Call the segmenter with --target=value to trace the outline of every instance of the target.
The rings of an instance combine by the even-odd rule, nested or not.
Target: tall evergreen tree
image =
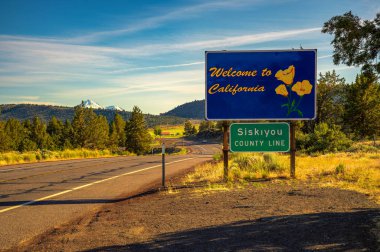
[[[62,131],[62,148],[65,149],[72,149],[74,146],[75,141],[74,136],[74,130],[70,121],[67,119],[64,124]]]
[[[5,127],[5,123],[0,121],[0,152],[10,151],[11,149],[12,143],[11,139],[7,133],[6,134]]]
[[[126,134],[126,144],[127,150],[131,151],[139,155],[148,152],[150,149],[150,144],[152,139],[147,129],[146,123],[142,111],[136,106],[134,106],[132,113],[130,118],[126,124],[125,130]]]
[[[100,116],[95,116],[89,123],[88,128],[86,129],[88,132],[88,137],[87,142],[85,147],[95,149],[102,149],[106,148],[108,142],[109,132],[109,125],[107,120],[105,116],[104,116],[98,115]]]
[[[47,127],[47,131],[50,136],[52,140],[53,146],[51,146],[55,149],[63,149],[63,141],[64,143],[63,134],[63,123],[54,116],[53,116],[49,122]]]
[[[344,116],[345,124],[349,126],[351,132],[355,134],[357,137],[362,138],[367,136],[380,135],[380,86],[375,77],[369,77],[363,74],[357,76],[353,84],[347,86],[347,96],[345,106],[345,114]]]
[[[122,116],[116,113],[114,117],[113,124],[114,122],[114,128],[111,130],[116,133],[117,139],[117,145],[120,147],[124,147],[125,145],[126,137],[125,126],[126,128],[126,123],[122,117]]]
[[[86,148],[92,148],[94,147],[94,143],[93,143],[91,138],[92,130],[94,129],[93,124],[95,123],[96,119],[96,115],[92,109],[85,108],[81,106],[77,106],[75,109],[75,112],[72,124],[73,129],[74,133],[74,137],[75,143],[73,144],[77,147]]]
[[[29,121],[31,120],[26,120],[21,124],[23,125],[24,133],[24,137],[19,148],[20,151],[30,151],[37,150],[38,147],[36,142],[32,140],[32,133],[33,127],[31,122]]]
[[[190,136],[194,134],[193,125],[190,121],[191,120],[186,120],[184,124],[184,131],[183,135],[186,136]]]
[[[46,126],[38,117],[33,118],[33,122],[31,128],[31,133],[30,137],[32,141],[36,143],[38,149],[45,149],[49,147],[49,143],[50,139],[48,133],[47,135]]]
[[[9,118],[5,125],[5,132],[10,139],[11,139],[11,143],[10,148],[12,150],[19,150],[22,142],[25,136],[24,128],[21,124],[19,120],[13,118]]]
[[[157,138],[157,136],[161,136],[162,134],[162,129],[158,126],[157,125],[154,129],[154,134]]]
[[[343,127],[343,123],[344,105],[346,84],[345,83],[345,79],[340,77],[334,70],[331,72],[329,71],[324,74],[320,73],[318,81],[317,90],[317,116],[315,120],[305,121],[303,128],[302,128],[305,133],[310,133],[314,132],[315,125],[322,123],[326,123],[328,125],[338,125]]]
[[[215,130],[216,125],[215,124],[214,122],[210,121],[202,121],[199,126],[199,132],[210,131]]]

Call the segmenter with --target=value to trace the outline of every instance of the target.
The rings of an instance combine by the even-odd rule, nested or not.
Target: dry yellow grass
[[[313,157],[308,156],[302,157],[297,157],[297,167],[296,174],[298,179],[316,182],[323,186],[329,186],[342,188],[356,191],[370,195],[378,202],[380,203],[380,154],[372,153],[338,153],[336,154],[330,154]]]
[[[45,161],[51,161],[72,159],[85,158],[89,158],[108,157],[124,155],[132,155],[131,153],[125,152],[120,154],[113,153],[109,150],[100,150],[78,149],[72,149],[74,150],[52,151],[33,151],[21,153],[17,152],[0,153],[0,166],[15,164],[30,163]]]
[[[162,135],[163,138],[179,138],[183,137],[184,127],[184,125],[158,125],[157,127],[161,129],[163,133],[164,132],[166,132],[170,134],[168,135]],[[148,131],[152,137],[156,137],[154,134],[154,128],[149,128]],[[194,121],[194,122],[191,123],[198,129],[199,129],[199,122]]]
[[[297,156],[296,161],[296,176],[298,180],[316,183],[322,186],[336,187],[350,190],[354,190],[369,195],[380,204],[380,154],[376,153],[337,153],[317,156]],[[229,176],[228,181],[242,183],[256,179],[265,178],[289,177],[289,156],[282,154],[271,154],[269,158],[264,158],[262,154],[236,154],[231,157],[229,164]],[[185,184],[197,182],[220,183],[223,179],[223,164],[220,162],[204,164],[197,167],[193,173],[187,175],[184,179]]]

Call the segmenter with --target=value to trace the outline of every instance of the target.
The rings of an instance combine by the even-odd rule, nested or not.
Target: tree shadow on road
[[[68,205],[75,204],[73,205],[88,204],[104,204],[115,203],[141,197],[152,194],[157,193],[158,189],[152,189],[145,192],[136,194],[137,195],[116,198],[104,199],[101,198],[97,199],[78,199],[56,200],[52,200],[30,201],[10,201],[0,202],[0,207],[14,206],[23,205],[35,205],[33,206],[40,205]]]
[[[377,251],[379,245],[376,241],[375,234],[375,224],[373,220],[380,217],[380,211],[376,209],[351,212],[327,213],[322,213],[286,216],[278,216],[258,219],[251,221],[240,221],[224,225],[188,230],[181,232],[163,234],[155,237],[149,241],[122,246],[110,246],[97,248],[89,251],[235,251],[239,250],[252,251],[311,251],[315,250],[328,251],[360,251],[364,250],[373,251]]]

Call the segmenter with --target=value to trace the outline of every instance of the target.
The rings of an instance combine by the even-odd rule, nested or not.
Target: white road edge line
[[[100,180],[87,184],[70,189],[54,194],[47,196],[18,205],[7,208],[0,210],[0,213],[3,213],[12,210],[16,209],[23,206],[30,205],[34,203],[43,201],[49,199],[78,190],[87,187],[107,181],[118,178],[123,176],[132,174],[137,173],[143,171],[149,170],[154,168],[161,167],[161,165],[156,165],[149,167],[145,168],[131,172],[129,172],[118,175],[108,178]],[[195,158],[188,158],[184,159],[178,160],[172,162],[166,163],[166,165],[189,160],[193,159]]]

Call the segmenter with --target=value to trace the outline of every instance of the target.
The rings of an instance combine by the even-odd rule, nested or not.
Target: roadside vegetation
[[[157,138],[179,138],[183,137],[184,130],[184,126],[182,125],[158,125],[153,128],[149,128],[149,132],[152,137]]]
[[[106,149],[104,150],[78,149],[68,149],[64,150],[51,151],[49,150],[43,151],[39,150],[35,151],[19,152],[12,152],[0,153],[0,165],[10,165],[15,164],[30,163],[44,161],[52,161],[73,159],[90,158],[108,157],[119,156],[128,156],[133,154],[126,151],[114,152]]]
[[[76,106],[73,120],[62,122],[54,117],[46,124],[36,117],[31,121],[28,120],[21,122],[15,119],[9,119],[5,122],[0,122],[0,165],[49,160],[95,157],[104,157],[118,155],[128,155],[135,154],[139,155],[149,153],[151,149],[152,138],[148,132],[143,113],[139,108],[135,106],[129,120],[125,121],[119,114],[115,114],[113,122],[109,123],[105,117],[101,115],[96,115],[92,109],[88,109],[81,106]]]
[[[352,152],[343,152],[313,155],[307,155],[301,152],[296,158],[296,180],[290,180],[290,164],[289,155],[285,154],[237,153],[230,154],[228,177],[226,182],[224,179],[224,169],[222,160],[222,154],[215,154],[213,162],[203,164],[195,168],[195,170],[184,178],[183,183],[190,186],[196,184],[201,184],[205,185],[206,190],[227,190],[231,188],[242,187],[249,184],[257,185],[257,182],[263,180],[271,180],[283,183],[287,183],[291,184],[296,181],[301,181],[309,183],[317,184],[321,186],[334,187],[357,191],[368,195],[380,204],[380,145],[375,150],[369,147],[370,151],[364,152],[360,150]],[[366,144],[361,144],[364,148],[368,148]]]

